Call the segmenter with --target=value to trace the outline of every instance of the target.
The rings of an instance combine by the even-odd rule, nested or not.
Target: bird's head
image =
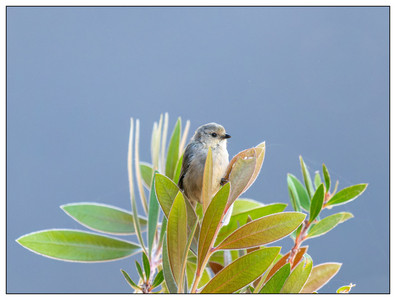
[[[230,135],[226,133],[224,127],[216,123],[209,123],[199,127],[196,131],[193,137],[193,140],[198,141],[204,144],[208,147],[210,147],[214,148],[222,144],[226,145],[226,143],[227,139],[231,137]]]

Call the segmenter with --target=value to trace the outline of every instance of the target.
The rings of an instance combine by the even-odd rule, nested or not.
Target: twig
[[[296,255],[303,241],[306,239],[307,235],[307,231],[309,227],[312,224],[307,220],[305,220],[302,226],[303,226],[300,232],[296,237],[294,246],[293,247],[290,252],[289,259],[288,257],[287,262],[290,262],[291,266],[292,266]]]

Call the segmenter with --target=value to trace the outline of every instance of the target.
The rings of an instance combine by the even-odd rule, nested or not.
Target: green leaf
[[[155,182],[154,182],[157,198],[160,205],[166,217],[168,217],[172,204],[176,196],[179,191],[179,189],[175,183],[167,177],[161,174],[157,173],[155,176]]]
[[[141,266],[138,261],[135,261],[136,268],[141,279],[144,281],[145,279]]]
[[[250,222],[241,227],[226,238],[216,249],[240,249],[263,245],[281,239],[289,234],[298,227],[305,218],[305,214],[296,212],[285,212],[274,214],[257,219]]]
[[[298,200],[298,202],[304,210],[309,211],[310,207],[310,198],[306,189],[303,185],[294,175],[290,174],[288,174],[288,185],[289,185],[291,189],[293,185],[294,187],[295,195],[294,195]]]
[[[202,293],[232,293],[242,288],[256,279],[265,272],[280,251],[280,247],[270,247],[268,248],[260,249],[245,255],[239,258],[224,268],[211,279],[201,292]]]
[[[153,178],[153,182],[151,185],[150,195],[149,200],[148,221],[148,236],[147,234],[148,242],[148,253],[151,258],[151,256],[152,250],[155,236],[157,232],[157,228],[159,215],[159,206],[155,190],[155,182],[154,184],[155,178],[156,178],[154,174]]]
[[[166,232],[165,237],[163,241],[163,248],[162,246],[163,252],[162,250],[163,269],[164,277],[166,285],[170,293],[175,294],[173,293],[177,293],[178,289],[174,278],[171,269],[169,259],[169,254],[167,244]]]
[[[190,288],[192,284],[195,276],[196,268],[196,264],[193,262],[189,260],[187,262],[186,273],[188,282],[187,283]],[[198,286],[198,288],[200,288],[206,284],[210,280],[210,276],[208,270],[206,269],[204,269],[200,280]]]
[[[338,263],[324,263],[313,267],[311,274],[303,288],[301,292],[304,293],[312,293],[319,290],[322,287],[334,277],[338,272],[342,264]]]
[[[145,187],[149,190],[150,190],[152,181],[153,174],[153,170],[151,165],[145,162],[140,162],[140,168],[141,174],[143,181]]]
[[[203,210],[204,214],[208,207],[212,197],[212,193],[213,187],[212,189],[213,168],[212,149],[213,148],[209,147],[205,163],[202,186],[202,196],[201,196]]]
[[[286,280],[290,274],[290,263],[287,263],[276,272],[267,282],[260,291],[259,293],[279,293],[283,286]]]
[[[187,243],[187,215],[185,203],[184,198],[181,192],[179,192],[176,197],[173,204],[169,215],[167,227],[167,240],[169,260],[170,266],[179,291],[181,286],[183,285],[183,271],[182,271],[184,263],[183,258],[185,250]]]
[[[320,213],[322,209],[324,200],[325,193],[323,184],[320,184],[312,198],[312,200],[310,210],[310,215],[309,222],[313,222]]]
[[[168,218],[164,217],[162,219],[160,235],[159,236],[159,240],[158,245],[162,245],[165,234],[167,227],[167,219]]]
[[[151,270],[149,261],[145,253],[143,251],[142,256],[142,260],[145,273],[146,279],[150,278],[150,276]]]
[[[338,205],[345,204],[355,199],[364,192],[367,186],[367,184],[360,184],[352,186],[351,186],[337,192],[327,203],[328,206],[334,206]]]
[[[314,193],[314,190],[311,179],[308,169],[303,160],[302,156],[300,156],[300,161],[302,173],[304,180],[305,185],[307,190],[310,197],[312,197]]]
[[[341,288],[337,289],[337,293],[349,293],[352,287],[357,286],[354,284],[350,283],[350,285],[339,287]]]
[[[311,257],[307,254],[304,254],[304,258],[293,270],[281,289],[280,293],[299,293],[302,289],[307,280],[310,275],[312,268],[312,261]]]
[[[194,225],[193,225],[191,230],[189,234],[188,233],[188,238],[187,242],[185,246],[184,252],[182,258],[183,263],[181,271],[184,277],[187,272],[186,267],[187,269],[188,255],[192,241],[194,237],[195,231],[198,225],[199,221],[197,218]],[[187,293],[188,285],[188,278],[184,278],[183,276],[184,284],[184,293]],[[179,287],[179,291],[181,291],[181,287]]]
[[[202,204],[198,202],[196,203],[195,212],[196,214],[199,219],[202,220],[203,218],[203,211]]]
[[[154,279],[152,284],[152,288],[154,288],[160,285],[164,280],[163,270],[159,271],[159,272]]]
[[[168,217],[170,209],[175,198],[177,194],[180,190],[174,182],[167,177],[158,173],[155,177],[155,181],[154,186],[155,186],[157,198],[166,217]],[[187,211],[187,217],[188,235],[191,229],[194,224],[197,217],[194,210],[188,200],[185,200],[185,203]],[[191,249],[195,253],[197,253],[198,242],[199,230],[199,223],[196,233],[192,242]]]
[[[141,232],[142,231],[139,222],[137,222],[138,218],[136,202],[134,197],[133,195],[131,203],[132,207],[133,221],[134,228],[137,235],[137,237],[141,247],[144,252],[148,252],[147,251],[144,244]]]
[[[330,192],[331,182],[330,176],[327,168],[324,163],[323,166],[323,174],[326,187],[326,191],[329,192]]]
[[[227,225],[223,225],[220,230],[217,236],[216,243],[214,244],[218,245],[222,241],[230,234],[235,231],[239,227],[246,224],[247,217],[250,216],[254,220],[259,218],[265,216],[283,211],[287,205],[282,203],[274,203],[276,204],[271,204],[248,210],[239,210],[235,215],[235,205],[234,208],[233,213],[229,223]],[[237,200],[234,204],[238,204]]]
[[[213,245],[216,231],[222,218],[230,191],[230,183],[228,183],[219,190],[213,198],[208,207],[204,216],[199,237],[198,256],[198,269],[201,269],[205,259],[210,249]]]
[[[190,202],[186,199],[184,199],[185,201],[186,210],[187,214],[187,233],[189,237],[192,230],[196,231],[195,232],[193,239],[190,246],[190,250],[195,254],[197,254],[198,248],[198,243],[200,228],[199,222],[197,223],[198,218]]]
[[[274,204],[263,205],[257,208],[252,209],[244,211],[240,211],[237,213],[233,212],[230,222],[233,221],[239,221],[239,224],[242,225],[246,223],[245,221],[249,215],[252,219],[252,220],[268,215],[280,212],[283,212],[287,205],[288,204],[280,203],[272,203]]]
[[[210,262],[214,262],[218,263],[222,265],[224,265],[224,257],[225,253],[233,252],[231,251],[218,251],[216,252],[215,252],[211,255],[209,260]]]
[[[130,277],[128,273],[121,269],[121,271],[128,284],[133,288],[138,290],[142,290],[141,289]]]
[[[169,144],[168,149],[166,162],[165,175],[170,178],[174,178],[175,170],[176,165],[179,158],[179,147],[181,131],[181,120],[179,117],[178,119],[173,130]]]
[[[322,182],[319,171],[316,171],[315,174],[314,180],[314,184],[316,189],[319,187]]]
[[[87,228],[100,232],[118,235],[130,235],[135,233],[133,225],[133,218],[131,213],[123,209],[108,205],[95,203],[71,203],[60,206],[62,210],[75,220]],[[142,230],[146,230],[147,226],[147,221],[144,217],[139,217],[139,222]]]
[[[101,262],[120,259],[133,255],[141,250],[140,246],[130,242],[82,231],[59,229],[54,229],[42,231],[34,232],[23,236],[17,239],[17,242],[27,249],[50,258],[75,262]]]
[[[287,179],[288,189],[289,195],[293,209],[293,210],[297,212],[301,212],[301,206],[298,195],[297,190],[290,176],[288,174]]]
[[[233,207],[232,215],[234,215],[247,211],[251,210],[255,208],[263,207],[265,205],[264,204],[258,201],[250,199],[242,198],[238,198],[234,203],[234,209]]]
[[[317,223],[312,225],[308,233],[307,238],[310,238],[317,237],[326,233],[331,230],[336,226],[339,224],[344,222],[354,216],[351,213],[347,212],[341,212],[333,215],[331,215],[321,220]]]
[[[182,165],[183,158],[184,152],[179,158],[179,159],[176,165],[175,174],[173,178],[173,181],[176,183],[178,183],[178,179],[179,181]]]

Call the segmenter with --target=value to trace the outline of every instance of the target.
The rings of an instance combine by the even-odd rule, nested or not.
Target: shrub
[[[176,184],[180,174],[183,152],[189,128],[188,120],[183,134],[180,117],[176,122],[166,151],[168,115],[164,114],[154,125],[151,142],[151,164],[139,161],[139,120],[131,121],[128,151],[128,174],[132,212],[108,205],[95,203],[72,203],[60,206],[66,213],[82,225],[101,234],[74,230],[58,229],[35,232],[20,237],[17,241],[27,249],[50,258],[73,262],[101,262],[126,258],[141,252],[141,263],[135,261],[139,280],[136,284],[125,271],[121,270],[126,281],[135,292],[156,293],[312,293],[317,291],[336,275],[341,267],[341,263],[326,263],[313,266],[313,259],[307,253],[307,246],[301,246],[306,240],[324,235],[338,225],[353,217],[350,212],[339,212],[321,219],[320,214],[324,209],[348,203],[363,193],[367,184],[353,185],[337,192],[338,180],[332,190],[329,172],[323,163],[323,181],[319,171],[315,174],[313,182],[301,155],[302,182],[292,174],[287,174],[287,185],[294,212],[283,212],[287,204],[277,203],[264,205],[260,202],[240,197],[255,181],[261,169],[265,154],[265,143],[240,152],[231,160],[225,176],[229,180],[212,198],[203,192],[203,203],[194,208],[184,197]],[[292,249],[282,253],[280,247],[266,245],[290,235],[294,242]],[[211,182],[212,170],[212,158],[209,151],[205,166],[203,191],[208,190],[206,183]],[[137,190],[145,216],[139,216],[135,197],[134,176],[136,177]],[[108,235],[137,235],[138,243],[112,237]],[[224,215],[233,208],[228,224],[223,223]],[[336,292],[349,292],[353,284],[339,288]]]

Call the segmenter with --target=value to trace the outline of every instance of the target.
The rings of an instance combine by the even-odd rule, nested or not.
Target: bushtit
[[[215,123],[209,123],[199,127],[190,141],[185,150],[178,185],[193,206],[195,207],[197,202],[202,203],[201,195],[202,189],[204,168],[209,147],[213,148],[212,149],[213,167],[212,196],[218,191],[221,185],[223,177],[229,162],[229,155],[227,149],[227,139],[231,137],[231,136],[227,134],[223,126]]]

